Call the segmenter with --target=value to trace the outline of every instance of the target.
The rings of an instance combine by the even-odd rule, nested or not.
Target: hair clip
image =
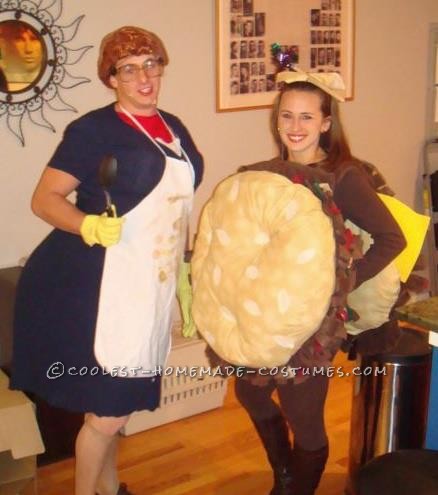
[[[298,62],[298,58],[297,53],[293,51],[292,47],[288,47],[284,50],[279,43],[276,42],[271,45],[271,53],[274,60],[278,65],[280,71],[287,70],[294,70],[294,65]]]
[[[339,73],[335,72],[316,72],[308,73],[301,70],[297,65],[297,54],[290,47],[284,50],[280,44],[276,42],[271,45],[271,50],[272,56],[279,68],[276,77],[276,82],[289,84],[300,81],[308,82],[316,86],[336,99],[341,102],[345,101],[345,92],[346,88],[343,80]]]

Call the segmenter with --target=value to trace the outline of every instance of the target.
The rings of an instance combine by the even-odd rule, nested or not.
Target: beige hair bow
[[[277,73],[276,79],[277,83],[282,82],[289,84],[300,81],[308,82],[316,86],[333,97],[337,100],[342,102],[345,101],[345,90],[346,90],[344,82],[341,76],[336,72],[323,72],[307,73],[295,67],[293,71],[284,71]]]

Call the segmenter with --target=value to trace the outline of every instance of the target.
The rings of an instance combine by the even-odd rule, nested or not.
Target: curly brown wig
[[[98,75],[100,79],[107,87],[112,88],[110,81],[111,72],[114,70],[117,61],[128,56],[133,55],[153,54],[160,59],[163,65],[168,65],[169,59],[163,43],[158,36],[153,33],[138,27],[130,26],[124,26],[106,35],[101,42],[98,64]]]

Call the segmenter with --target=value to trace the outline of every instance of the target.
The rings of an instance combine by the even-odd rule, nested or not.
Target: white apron
[[[155,375],[158,367],[164,365],[170,350],[171,342],[172,308],[174,300],[177,273],[185,244],[188,220],[192,205],[194,189],[194,169],[175,136],[173,145],[180,149],[180,159],[167,156],[165,150],[149,135],[132,115],[121,109],[157,147],[165,157],[165,167],[162,179],[152,192],[134,208],[126,214],[120,242],[106,250],[101,286],[95,334],[94,351],[97,362],[112,374],[120,376],[142,377]]]

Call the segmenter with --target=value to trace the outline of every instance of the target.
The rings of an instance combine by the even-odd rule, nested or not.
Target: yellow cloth
[[[296,66],[293,71],[283,71],[278,73],[276,77],[277,83],[282,82],[288,84],[302,81],[311,83],[330,95],[339,101],[345,101],[346,88],[341,76],[337,72],[307,73],[301,70]]]
[[[402,251],[394,261],[400,273],[401,282],[405,282],[409,276],[421,251],[430,221],[429,217],[416,212],[402,202],[391,196],[379,194],[379,196],[391,213],[399,225],[405,237],[407,244],[406,248]]]
[[[111,205],[115,215],[114,217],[108,217],[107,213],[104,213],[99,216],[97,215],[86,215],[80,227],[80,233],[84,241],[87,245],[92,246],[96,244],[100,244],[104,247],[109,247],[120,242],[122,226],[124,218],[117,217],[114,205]]]

